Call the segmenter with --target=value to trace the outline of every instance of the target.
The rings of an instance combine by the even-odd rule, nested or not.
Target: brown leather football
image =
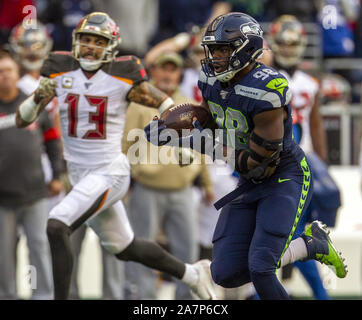
[[[205,127],[212,117],[210,111],[202,107],[188,103],[173,106],[161,116],[161,118],[168,129],[169,128],[176,130],[180,134],[182,131],[182,129],[188,129],[192,130],[194,128],[192,124],[193,118],[196,117],[202,126]]]

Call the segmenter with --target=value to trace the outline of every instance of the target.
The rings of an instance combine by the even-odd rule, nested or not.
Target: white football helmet
[[[53,41],[49,35],[45,26],[41,23],[37,21],[34,28],[28,28],[24,27],[22,23],[13,28],[10,35],[9,40],[10,49],[14,53],[14,57],[23,68],[28,71],[32,71],[40,69],[46,57],[50,51],[53,45]]]

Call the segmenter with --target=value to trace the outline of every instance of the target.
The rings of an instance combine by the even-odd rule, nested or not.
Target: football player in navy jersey
[[[255,61],[262,55],[263,45],[262,31],[258,23],[251,17],[242,13],[233,12],[216,18],[208,26],[202,41],[205,52],[198,84],[203,96],[202,106],[209,109],[219,130],[222,130],[225,138],[223,145],[234,151],[235,168],[240,174],[239,186],[234,191],[217,202],[216,207],[223,207],[213,237],[213,260],[211,266],[211,272],[215,283],[227,288],[237,287],[252,281],[261,299],[289,299],[288,295],[278,280],[276,274],[277,268],[300,259],[315,259],[330,266],[336,273],[338,277],[345,278],[346,270],[341,257],[332,244],[325,226],[316,221],[309,225],[301,236],[291,242],[299,221],[309,203],[312,192],[312,178],[308,163],[302,150],[294,141],[292,135],[292,121],[290,104],[291,94],[286,78],[277,71]],[[195,144],[198,131],[204,131],[198,120],[194,118],[194,125],[196,129],[190,139],[190,147],[209,154],[207,143]],[[145,128],[148,139],[155,144],[152,123]],[[156,119],[158,123],[158,145],[162,144],[160,132],[166,127],[161,120]],[[215,138],[213,144],[214,151],[219,143]]]

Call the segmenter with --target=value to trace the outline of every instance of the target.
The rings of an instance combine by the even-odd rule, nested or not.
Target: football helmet
[[[258,22],[247,14],[237,12],[234,12],[219,16],[210,23],[207,28],[201,43],[204,48],[205,58],[201,60],[203,70],[208,77],[216,77],[219,81],[224,82],[230,81],[235,75],[238,72],[246,67],[261,55],[263,50],[263,32]],[[214,58],[212,55],[212,48],[216,46],[226,45],[230,47],[232,52],[229,56],[222,58]],[[226,62],[227,66],[226,70],[219,72],[215,72],[214,63]]]
[[[297,18],[291,15],[282,15],[275,20],[271,25],[268,36],[269,44],[274,54],[275,60],[281,67],[290,68],[298,65],[302,59],[307,43],[307,38],[305,30],[301,22],[298,21]]]
[[[341,104],[347,104],[351,102],[352,98],[352,89],[351,85],[345,78],[338,74],[332,73],[327,73],[322,76],[321,87],[320,94],[321,92],[321,100],[323,104],[337,103]]]
[[[24,27],[22,23],[13,28],[10,35],[9,40],[10,48],[19,64],[28,71],[32,71],[40,69],[47,55],[50,51],[54,42],[48,33],[46,27],[41,23],[37,21],[35,28],[28,28]]]
[[[82,18],[77,25],[72,34],[72,56],[79,61],[82,68],[87,71],[92,71],[100,68],[102,64],[110,62],[114,59],[118,51],[118,48],[121,41],[119,32],[119,28],[113,20],[106,13],[100,12],[94,12]],[[107,46],[105,47],[101,58],[96,60],[91,60],[80,57],[80,38],[82,34],[89,34],[101,36],[108,40]]]

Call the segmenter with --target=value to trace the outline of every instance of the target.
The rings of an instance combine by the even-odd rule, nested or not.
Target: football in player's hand
[[[161,115],[161,119],[164,120],[164,123],[168,129],[169,128],[176,130],[180,135],[183,129],[190,129],[190,130],[194,129],[192,122],[194,117],[196,117],[202,126],[205,127],[212,117],[210,111],[202,107],[188,103],[184,104],[177,105],[171,108]]]

